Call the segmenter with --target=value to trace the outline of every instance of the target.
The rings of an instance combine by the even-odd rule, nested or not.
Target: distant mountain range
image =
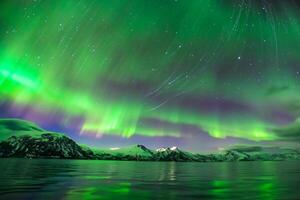
[[[63,134],[50,132],[43,129],[30,122],[16,119],[2,119],[0,122],[0,157],[5,158],[13,157],[26,158],[49,158],[72,159],[85,159],[108,160],[124,160],[147,161],[166,161],[195,162],[214,162],[237,161],[255,161],[292,160],[300,160],[300,151],[297,149],[270,147],[248,146],[236,146],[219,153],[209,154],[203,154],[193,153],[181,150],[176,147],[166,148],[160,148],[156,150],[152,150],[142,145],[136,145],[124,148],[97,149],[78,144],[73,140]]]

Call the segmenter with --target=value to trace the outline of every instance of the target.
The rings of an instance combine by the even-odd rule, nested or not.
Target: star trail
[[[27,119],[53,131],[62,131],[82,142],[96,146],[118,146],[141,143],[151,146],[182,146],[188,150],[215,149],[229,145],[244,143],[279,144],[297,145],[300,137],[300,96],[299,92],[300,64],[299,56],[300,46],[300,14],[298,1],[239,0],[235,1],[215,0],[117,1],[99,0],[83,1],[49,1],[45,0],[25,1],[0,1],[0,116]]]

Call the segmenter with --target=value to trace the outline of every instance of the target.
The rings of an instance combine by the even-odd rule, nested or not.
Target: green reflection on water
[[[260,179],[260,181],[258,183],[253,185],[257,185],[258,190],[263,198],[266,200],[269,200],[278,199],[280,193],[278,190],[278,177],[273,175],[274,174],[275,174],[277,169],[276,168],[273,162],[263,162],[258,166],[260,166],[260,170],[261,170],[266,174],[268,174],[268,176],[262,176],[256,179]]]
[[[212,181],[212,187],[211,194],[217,199],[223,198],[228,196],[228,194],[230,191],[230,185],[228,181],[220,180],[214,180],[216,181]]]
[[[242,195],[246,198],[260,197],[266,200],[278,199],[280,196],[278,176],[273,175],[278,173],[276,166],[273,162],[262,162],[258,163],[254,162],[252,163],[237,163],[239,164],[232,163],[221,165],[219,168],[219,176],[222,179],[212,180],[210,183],[211,186],[209,194],[211,194],[214,199],[233,199]],[[244,193],[245,190],[248,193]]]
[[[80,188],[75,188],[68,191],[65,197],[65,199],[71,199],[69,200],[76,199],[82,199],[86,200],[95,199],[112,199],[112,197],[118,197],[119,200],[121,196],[122,198],[120,199],[127,198],[130,191],[131,183],[118,183],[116,184],[107,186],[103,185],[95,186],[92,187],[87,185],[83,186]]]
[[[110,199],[114,200],[157,199],[170,199],[174,200],[189,199],[226,199],[230,200],[237,199],[261,199],[265,200],[278,199],[298,199],[299,195],[298,185],[300,184],[299,173],[299,162],[260,162],[238,163],[180,163],[158,162],[128,162],[106,161],[84,161],[62,160],[36,160],[14,159],[3,159],[0,163],[0,168],[2,172],[0,175],[0,198],[12,200],[27,199],[88,199]]]
[[[85,179],[95,180],[102,179],[108,179],[112,177],[108,176],[104,176],[94,175],[90,175],[88,176],[84,176]]]
[[[276,186],[275,180],[270,180],[263,183],[262,183],[257,186],[261,194],[264,198],[264,199],[269,200],[278,199],[279,192],[277,191]]]

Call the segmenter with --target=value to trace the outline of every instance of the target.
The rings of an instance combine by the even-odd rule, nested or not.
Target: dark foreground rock
[[[18,136],[10,136],[7,140],[0,142],[0,157],[15,157],[38,158],[67,158],[76,159],[93,158],[93,151],[85,150],[75,142],[71,139],[63,135],[55,133],[43,133],[37,136],[24,135]]]

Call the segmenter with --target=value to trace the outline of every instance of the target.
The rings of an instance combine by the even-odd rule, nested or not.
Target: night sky
[[[197,151],[216,150],[233,144],[298,146],[300,137],[300,2],[289,0],[151,0],[52,0],[2,0],[0,6],[0,117],[5,118],[11,117],[31,120],[47,130],[63,132],[80,143],[101,147],[116,147],[139,143],[152,148],[167,146],[178,146],[183,149]]]

